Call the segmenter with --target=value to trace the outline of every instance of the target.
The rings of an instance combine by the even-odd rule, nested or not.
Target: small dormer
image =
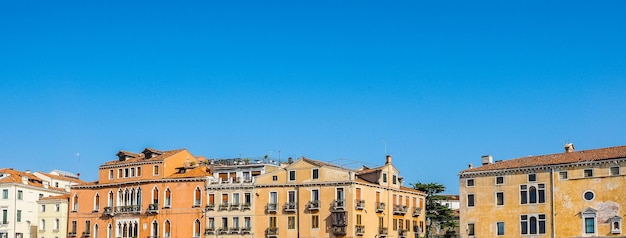
[[[161,151],[149,148],[145,148],[142,152],[144,154],[144,158],[146,159],[150,159],[163,154],[163,152]]]
[[[121,150],[116,154],[118,157],[120,162],[121,161],[125,161],[134,158],[138,158],[139,156],[140,155],[131,152]]]

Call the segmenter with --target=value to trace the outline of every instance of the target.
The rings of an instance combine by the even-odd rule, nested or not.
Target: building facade
[[[626,176],[622,169],[626,164],[626,146],[613,147],[580,151],[575,151],[573,144],[566,144],[564,153],[528,157],[494,162],[492,156],[482,156],[482,166],[469,168],[460,173],[460,226],[463,237],[625,237],[622,227],[622,219],[625,213],[626,200],[621,189],[626,183]]]
[[[139,154],[123,151],[117,153],[118,159],[104,163],[99,168],[99,181],[73,186],[70,195],[68,230],[69,237],[113,238],[150,237],[154,238],[167,237],[200,237],[204,236],[206,198],[204,190],[210,173],[209,168],[201,164],[201,160],[195,157],[184,149],[168,151],[162,151],[151,149],[145,149]]]
[[[38,200],[37,203],[39,207],[38,212],[37,228],[36,237],[45,238],[60,238],[67,237],[68,206],[69,202],[69,194],[64,195],[54,196],[48,197],[44,197]]]
[[[52,180],[39,177],[29,171],[25,172],[14,170],[10,169],[0,169],[0,211],[1,215],[0,226],[0,238],[14,238],[36,237],[39,218],[38,220],[38,209],[40,208],[37,201],[42,198],[67,194],[69,193],[69,187],[63,188],[50,186]],[[63,179],[62,177],[57,177],[58,181],[69,184],[76,183],[78,180],[74,178]]]
[[[355,170],[348,169],[324,162],[302,158],[280,169],[261,175],[256,180],[254,198],[256,202],[255,210],[256,224],[253,228],[256,237],[397,237],[418,237],[424,226],[424,211],[423,207],[425,194],[419,191],[402,186],[402,178],[391,162],[391,156],[387,156],[387,164],[378,168]]]

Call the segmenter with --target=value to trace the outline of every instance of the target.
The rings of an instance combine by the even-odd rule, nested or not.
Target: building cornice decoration
[[[100,188],[115,187],[133,185],[137,185],[155,183],[161,183],[184,182],[206,182],[206,178],[202,177],[203,178],[181,178],[169,179],[167,178],[161,179],[145,180],[131,181],[116,183],[97,184],[87,185],[74,185],[70,188],[75,189],[85,189]]]

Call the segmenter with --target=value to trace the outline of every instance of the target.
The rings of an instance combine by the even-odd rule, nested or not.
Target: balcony
[[[318,200],[313,200],[311,201],[310,201],[307,207],[307,208],[309,211],[318,210],[320,209],[320,201]]]
[[[345,210],[345,200],[337,199],[338,200],[334,200],[332,205],[332,209],[335,210]]]
[[[241,208],[242,212],[244,210],[250,210],[251,204],[249,203],[245,203],[241,205]]]
[[[365,206],[365,200],[356,200],[356,210],[363,210]]]
[[[278,204],[274,203],[268,203],[266,207],[266,212],[269,213],[276,213],[278,209]]]
[[[238,203],[234,204],[236,203],[234,203],[230,205],[230,210],[239,210],[240,206],[240,204]]]
[[[386,228],[382,227],[384,228],[379,228],[378,231],[378,237],[387,237],[388,232],[388,228]]]
[[[422,211],[422,208],[418,207],[414,207],[412,212],[412,216],[415,217],[416,217],[420,215]]]
[[[215,205],[214,203],[210,203],[206,205],[205,208],[206,211],[213,210],[215,209]]]
[[[215,228],[211,227],[212,228],[206,228],[205,231],[205,235],[215,235]]]
[[[379,213],[384,211],[386,206],[385,203],[381,202],[377,202],[376,205],[376,212]]]
[[[114,211],[113,207],[104,207],[104,211],[103,214],[109,216],[114,216]]]
[[[148,238],[159,238],[159,236],[154,236],[150,235],[152,236],[148,236]]]
[[[365,232],[365,226],[363,225],[356,225],[355,228],[355,235],[358,236],[363,236]]]
[[[72,232],[68,232],[68,236],[71,237],[76,237],[77,235],[76,231],[70,231]]]
[[[295,202],[288,202],[284,204],[283,208],[285,212],[295,212],[297,207]]]
[[[81,237],[90,237],[91,236],[90,231],[87,231],[83,232]]]
[[[395,205],[393,210],[393,214],[396,215],[405,215],[407,211],[407,206],[399,205]]]
[[[241,234],[251,234],[251,227],[245,227],[241,229]]]
[[[228,234],[229,229],[226,227],[222,227],[224,228],[219,228],[217,232],[219,234]]]
[[[130,205],[128,206],[116,206],[115,209],[115,213],[118,214],[137,214],[141,212],[141,209],[139,205]]]
[[[156,204],[150,204],[149,203],[148,208],[146,212],[149,214],[158,214],[159,212],[159,205],[155,203]]]
[[[240,229],[236,227],[233,227],[229,229],[229,233],[232,234],[239,234],[240,230]]]
[[[346,227],[344,226],[334,226],[332,227],[333,233],[335,236],[339,236],[346,235]]]
[[[228,202],[222,202],[224,203],[220,204],[219,211],[228,210],[229,206],[228,207]]]
[[[275,237],[277,238],[278,236],[278,228],[276,227],[271,227],[266,229],[265,234],[266,238]]]
[[[401,238],[406,238],[408,235],[408,230],[404,229],[399,229],[398,232],[398,237]]]

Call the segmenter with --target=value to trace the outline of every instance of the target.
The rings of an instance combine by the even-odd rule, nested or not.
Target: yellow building
[[[491,156],[482,156],[482,166],[469,168],[460,172],[460,223],[462,237],[623,237],[622,222],[626,209],[621,208],[626,205],[625,193],[622,189],[626,182],[626,178],[621,170],[626,164],[626,146],[613,147],[580,151],[575,151],[573,144],[566,144],[564,153],[525,157],[516,159],[494,162]]]
[[[67,237],[67,229],[68,207],[69,194],[64,195],[54,196],[40,198],[37,202],[39,207],[38,214],[38,222],[37,220],[38,227],[36,237],[47,237],[54,238]]]
[[[423,208],[425,193],[402,186],[403,180],[398,170],[391,164],[391,156],[388,156],[385,166],[371,169],[352,170],[324,162],[302,158],[282,168],[257,177],[254,193],[256,225],[253,229],[257,237],[356,237],[417,237],[423,229],[425,212]]]

